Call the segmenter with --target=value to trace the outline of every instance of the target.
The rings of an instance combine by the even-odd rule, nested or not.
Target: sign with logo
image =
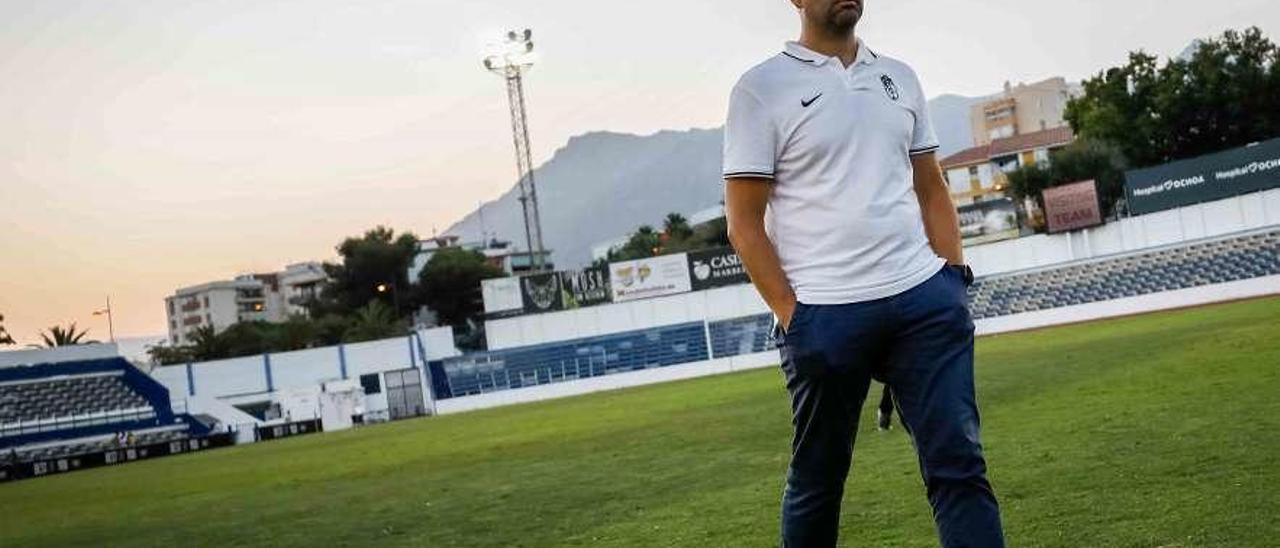
[[[1018,237],[1020,233],[1016,207],[1012,199],[1008,198],[983,201],[957,207],[963,245],[969,245],[995,241]]]
[[[1276,187],[1280,187],[1280,137],[1249,146],[1147,168],[1127,171],[1125,188],[1130,214],[1144,214]]]
[[[891,77],[886,74],[882,74],[880,78],[885,90],[887,96],[892,100],[896,102],[900,99],[900,92],[897,86]]]
[[[526,275],[520,278],[520,285],[522,297],[523,311],[528,314],[534,314],[562,310],[564,306],[559,273],[551,272]]]
[[[609,278],[613,302],[622,302],[651,297],[681,293],[690,291],[691,285],[687,253],[674,254],[610,264]]]
[[[688,253],[689,269],[691,277],[691,287],[694,291],[750,282],[739,257],[732,248],[719,248]]]
[[[609,301],[611,294],[609,286],[609,269],[605,267],[591,267],[580,270],[572,271],[565,271],[560,273],[561,283],[564,294],[563,299],[564,308],[569,309],[605,303]]]
[[[485,314],[492,316],[512,315],[521,312],[523,308],[519,278],[513,277],[505,277],[482,280],[481,287]]]
[[[1103,223],[1095,181],[1088,180],[1045,189],[1042,194],[1049,233],[1054,233],[1080,229],[1099,225]]]

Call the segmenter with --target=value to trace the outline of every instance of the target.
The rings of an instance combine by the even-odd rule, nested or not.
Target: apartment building
[[[327,279],[319,262],[291,264],[282,272],[250,274],[242,275],[230,280],[215,281],[179,289],[165,300],[169,342],[174,345],[190,344],[192,333],[197,329],[208,325],[218,332],[238,322],[255,321],[280,322],[295,314],[307,314],[306,304],[316,297]]]
[[[287,265],[285,270],[278,275],[283,299],[283,305],[286,317],[294,315],[304,315],[308,313],[307,305],[320,297],[320,293],[328,279],[322,264],[318,262],[304,262]]]
[[[1070,126],[1051,129],[996,139],[987,144],[969,148],[943,158],[940,162],[948,183],[953,200],[958,206],[1004,197],[1008,183],[1005,174],[1021,167],[1047,161],[1051,153],[1070,144],[1075,138]]]
[[[996,140],[1068,126],[1064,118],[1067,102],[1081,93],[1079,84],[1069,84],[1063,77],[1055,77],[1034,83],[1013,85],[1006,81],[1002,91],[987,100],[976,103],[970,108],[970,123],[973,141],[976,146],[988,145]]]

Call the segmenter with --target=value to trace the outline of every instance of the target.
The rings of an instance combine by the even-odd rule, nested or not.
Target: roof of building
[[[982,145],[960,151],[944,158],[939,162],[944,169],[949,169],[955,167],[959,167],[986,162],[990,160],[990,145]]]
[[[187,297],[208,291],[223,290],[233,290],[243,288],[255,288],[263,286],[263,282],[257,279],[240,277],[232,280],[224,280],[209,282],[202,284],[181,288],[175,291],[174,295],[169,298]]]
[[[984,163],[991,159],[1021,152],[1043,148],[1052,148],[1069,144],[1074,138],[1074,134],[1069,126],[1055,128],[1003,138],[993,140],[989,145],[983,145],[969,148],[948,156],[940,161],[941,166],[946,169]]]
[[[1074,138],[1074,134],[1070,126],[1064,126],[993,140],[990,146],[990,154],[992,158],[1036,149],[1053,147],[1069,144]]]

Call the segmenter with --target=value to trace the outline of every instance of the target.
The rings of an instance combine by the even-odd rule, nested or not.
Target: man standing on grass
[[[934,153],[938,146],[917,77],[907,65],[869,49],[853,32],[863,12],[862,0],[790,0],[801,11],[801,39],[747,72],[732,91],[725,133],[724,172],[729,235],[758,291],[775,314],[786,383],[792,401],[794,436],[782,507],[782,544],[791,547],[832,546],[836,543],[841,502],[860,411],[873,377],[889,385],[915,447],[943,546],[990,547],[1004,546],[997,502],[986,476],[973,383],[973,325],[965,297],[973,273],[964,265],[957,216]]]

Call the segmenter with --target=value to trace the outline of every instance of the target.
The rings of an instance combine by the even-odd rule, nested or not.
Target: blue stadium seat
[[[1280,274],[1280,229],[1268,232],[1198,243],[1117,258],[1105,259],[1027,273],[1017,273],[978,279],[970,289],[971,307],[975,318],[986,318],[1191,287]]]

